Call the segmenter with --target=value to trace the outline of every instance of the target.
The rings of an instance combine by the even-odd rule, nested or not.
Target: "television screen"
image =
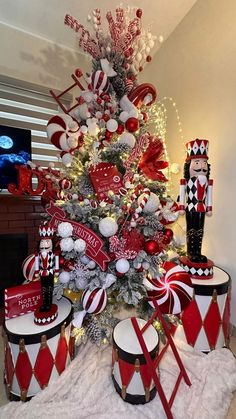
[[[5,126],[0,125],[0,189],[7,189],[7,185],[10,183],[14,183],[17,184],[17,170],[13,167],[17,164],[19,165],[26,164],[31,158],[31,131],[29,130]]]

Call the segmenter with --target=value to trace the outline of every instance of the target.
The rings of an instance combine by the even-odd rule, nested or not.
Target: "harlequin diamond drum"
[[[40,327],[40,332],[38,326],[34,324],[34,313],[31,313],[5,321],[4,328],[5,352],[5,379],[7,391],[10,400],[20,400],[24,401],[28,400],[42,389],[47,386],[50,381],[58,377],[70,363],[73,356],[73,341],[70,335],[73,311],[71,302],[67,298],[63,297],[60,301],[57,301],[58,309],[58,316],[54,323]]]
[[[229,341],[230,301],[230,278],[228,274],[220,268],[214,267],[214,278],[207,280],[203,279],[203,280],[192,279],[194,290],[194,295],[192,300],[188,307],[182,312],[181,317],[183,328],[179,327],[176,332],[178,338],[182,337],[183,332],[188,343],[195,348],[204,352],[208,352],[214,349],[228,346]]]
[[[132,404],[143,404],[148,402],[154,398],[156,394],[156,389],[147,366],[145,358],[130,318],[118,323],[114,329],[113,336],[113,346],[112,367],[113,365],[112,377],[114,384],[116,390],[123,399],[124,400]],[[157,332],[153,326],[149,326],[144,333],[143,337],[149,353],[152,359],[155,359],[158,353],[159,338]],[[137,318],[137,321],[140,329],[146,324],[145,320]]]

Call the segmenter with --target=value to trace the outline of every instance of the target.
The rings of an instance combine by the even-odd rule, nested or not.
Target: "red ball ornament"
[[[62,267],[63,267],[65,260],[65,258],[61,256],[59,258],[59,266]]]
[[[107,130],[106,129],[105,136],[107,140],[110,140],[112,138],[113,134],[113,133]]]
[[[118,124],[118,129],[117,127],[116,133],[120,135],[122,134],[124,130],[124,126],[122,124]]]
[[[173,237],[173,231],[169,228],[165,228],[163,232],[164,236],[163,240],[162,240],[164,244],[169,244],[171,241]]]
[[[142,9],[138,8],[140,9],[137,9],[136,14],[137,17],[140,18],[142,17]]]
[[[152,58],[149,54],[146,58],[147,63],[148,62],[151,62]]]
[[[72,184],[70,180],[65,178],[63,180],[62,178],[59,182],[59,185],[62,190],[67,190],[71,188]]]
[[[75,71],[76,78],[77,76],[79,78],[83,76],[83,73],[81,69],[79,68],[78,67]]]
[[[104,114],[102,118],[106,123],[110,118],[111,117],[107,114]]]
[[[132,133],[137,131],[139,128],[139,120],[137,118],[131,117],[132,118],[128,118],[125,124],[125,128],[126,128],[128,132]]]
[[[160,252],[159,244],[154,240],[149,240],[144,243],[144,249],[146,252],[148,254],[152,256]]]
[[[138,70],[140,72],[142,72],[143,71],[143,67],[141,65]]]

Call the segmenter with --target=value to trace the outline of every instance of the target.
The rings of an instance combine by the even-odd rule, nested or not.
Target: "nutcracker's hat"
[[[44,222],[43,224],[39,226],[39,234],[40,238],[52,238],[54,234],[54,230],[50,225],[48,222]]]
[[[190,161],[191,159],[198,158],[203,158],[208,159],[208,155],[209,141],[204,139],[194,139],[196,140],[189,141],[186,145],[186,153],[187,151],[186,161]]]

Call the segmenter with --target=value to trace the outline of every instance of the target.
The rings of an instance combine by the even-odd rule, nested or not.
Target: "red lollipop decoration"
[[[131,91],[128,95],[129,100],[138,108],[140,108],[143,104],[149,106],[155,102],[157,95],[156,89],[155,88],[152,84],[148,83],[143,83]]]
[[[172,262],[166,262],[162,265],[166,272],[162,278],[148,278],[144,280],[144,284],[148,289],[147,293],[148,295],[148,301],[151,306],[154,307],[152,300],[154,298],[163,314],[178,314],[182,312],[188,305],[191,301],[193,293],[192,282],[189,274],[180,266]]]

